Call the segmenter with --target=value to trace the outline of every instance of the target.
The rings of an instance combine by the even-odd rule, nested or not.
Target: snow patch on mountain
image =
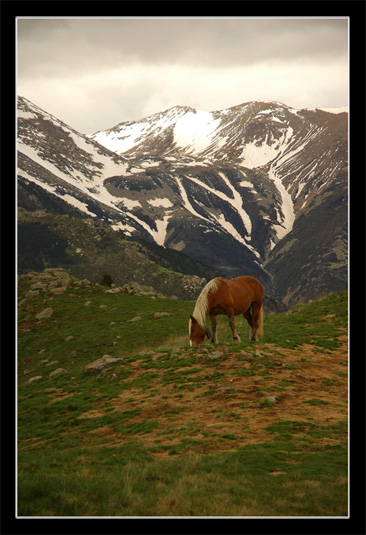
[[[243,222],[244,226],[247,230],[247,234],[246,238],[249,242],[251,239],[252,227],[252,223],[250,218],[246,211],[244,210],[243,205],[243,199],[239,192],[234,188],[226,176],[220,171],[218,174],[232,192],[233,196],[233,200],[229,201],[229,199],[225,196],[226,198],[236,210]]]
[[[151,199],[147,201],[151,206],[158,207],[168,208],[173,207],[173,205],[169,199],[165,198],[154,198],[156,199]]]
[[[274,183],[281,196],[282,201],[281,208],[282,215],[276,220],[280,219],[278,226],[277,224],[273,225],[276,231],[277,237],[279,241],[287,234],[292,230],[295,219],[294,205],[291,196],[283,185],[281,180],[275,172],[273,167],[271,167],[268,172],[268,176]]]
[[[280,139],[273,141],[270,132],[268,132],[264,141],[260,140],[255,140],[245,145],[241,154],[241,158],[243,159],[242,164],[247,168],[252,169],[266,165],[278,157],[285,150],[293,135],[293,129],[290,127],[280,128],[281,134]],[[278,118],[271,117],[272,121]],[[282,126],[282,121],[278,119],[278,120]],[[264,110],[269,112],[271,110]],[[265,112],[261,112],[262,115]]]
[[[189,211],[192,215],[207,222],[209,221],[208,219],[204,217],[195,210],[189,201],[187,193],[182,183],[182,179],[178,178],[176,178],[176,182],[179,188],[180,194],[184,204],[185,209]]]
[[[189,152],[203,152],[211,143],[216,129],[220,123],[220,119],[214,119],[212,113],[198,110],[194,112],[190,111],[178,119],[175,124],[174,131],[174,141],[179,147],[188,149]]]
[[[167,233],[167,228],[168,224],[173,212],[171,211],[166,213],[162,220],[159,220],[155,221],[157,227],[157,231],[152,231],[152,235],[156,243],[161,246],[164,246]]]
[[[137,207],[141,207],[142,206],[140,202],[137,200],[130,199],[126,198],[122,198],[121,202],[126,209],[131,210],[132,210]]]
[[[247,168],[252,169],[263,166],[275,158],[278,154],[278,150],[274,147],[270,146],[265,143],[259,143],[258,141],[254,141],[246,144],[242,152],[241,156],[243,165]]]
[[[133,148],[139,139],[144,130],[144,125],[142,124],[136,123],[129,126],[126,126],[123,132],[123,135],[109,131],[96,133],[93,137],[93,139],[110,150],[119,154],[127,151]]]

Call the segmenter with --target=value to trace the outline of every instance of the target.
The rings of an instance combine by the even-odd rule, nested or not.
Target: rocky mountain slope
[[[87,218],[76,218],[66,214],[52,214],[41,211],[28,211],[20,208],[18,215],[18,272],[20,276],[35,272],[47,273],[57,266],[56,271],[64,270],[72,277],[88,280],[92,283],[112,284],[117,289],[123,286],[123,291],[139,295],[155,294],[187,300],[195,300],[207,282],[212,278],[219,276],[220,272],[177,251],[159,246],[152,242],[138,242],[124,236],[108,227],[105,223]],[[264,309],[266,314],[272,312],[283,312],[287,308],[280,302],[272,298],[266,291]]]
[[[68,215],[48,214],[42,211],[30,212],[20,209],[18,216],[18,271],[20,275],[33,271],[41,272],[56,266],[65,270],[73,277],[87,279],[92,283],[100,283],[106,276],[117,286],[122,286],[128,283],[154,289],[165,296],[174,296],[184,299],[194,299],[209,279],[218,276],[218,272],[178,252],[162,248],[148,242],[140,243],[125,238],[102,223],[90,219],[74,218]]]
[[[250,274],[260,278],[269,291],[289,305],[331,291],[340,291],[347,287],[347,259],[348,113],[342,110],[296,110],[276,102],[253,102],[211,113],[178,106],[136,122],[121,123],[107,131],[84,136],[20,96],[18,102],[18,165],[19,205],[29,210],[42,209],[58,213],[84,214],[104,222],[128,236],[153,241],[164,248],[174,249],[213,267],[226,276]]]

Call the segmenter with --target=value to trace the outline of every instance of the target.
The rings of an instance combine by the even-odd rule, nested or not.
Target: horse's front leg
[[[236,331],[235,321],[234,316],[234,311],[230,311],[228,314],[229,324],[232,331],[233,341],[235,342],[239,342],[241,341],[239,336]]]
[[[216,343],[218,342],[216,330],[217,330],[217,326],[216,317],[215,315],[210,315],[211,327],[212,333],[212,337],[211,341],[214,343]]]

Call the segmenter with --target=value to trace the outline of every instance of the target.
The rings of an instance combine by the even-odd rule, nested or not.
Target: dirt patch
[[[140,424],[133,436],[111,426],[98,427],[91,433],[100,440],[104,437],[109,439],[104,445],[114,446],[132,439],[151,449],[152,455],[161,456],[174,454],[207,453],[236,449],[240,446],[271,441],[280,433],[295,433],[298,440],[314,440],[314,444],[337,444],[341,438],[330,431],[347,419],[348,383],[347,373],[348,353],[346,336],[342,336],[341,345],[336,351],[321,351],[312,345],[306,345],[296,349],[284,349],[269,344],[250,354],[245,354],[223,347],[223,355],[217,360],[211,360],[204,352],[193,365],[191,374],[189,367],[176,368],[171,371],[163,367],[150,369],[151,379],[143,384],[139,384],[147,370],[142,367],[142,361],[133,362],[128,367],[131,374],[126,380],[130,385],[111,401],[115,412],[139,409],[128,421],[130,431],[132,424]],[[83,415],[89,418],[102,415],[98,409]],[[188,358],[193,355],[188,351],[180,357]],[[284,424],[277,431],[272,424]],[[90,443],[90,435],[84,441]],[[118,375],[118,367],[113,372]]]
[[[50,389],[46,389],[46,391],[51,392],[50,395],[49,403],[51,403],[59,401],[65,399],[74,395],[73,393],[65,392],[62,389],[58,388],[54,388]]]

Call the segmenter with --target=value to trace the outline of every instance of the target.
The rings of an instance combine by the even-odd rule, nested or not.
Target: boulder
[[[208,356],[211,360],[214,360],[218,359],[224,355],[224,353],[220,351],[212,351]]]
[[[50,307],[48,308],[47,308],[42,311],[35,316],[37,320],[47,319],[47,318],[51,317],[53,313],[53,309]]]
[[[96,360],[89,364],[85,367],[85,372],[100,372],[118,362],[122,361],[124,359],[120,358],[115,358],[108,355],[105,355],[101,358]]]
[[[45,284],[41,282],[36,282],[32,284],[31,283],[31,287],[30,285],[31,290],[44,290],[45,288]]]
[[[66,286],[63,286],[59,287],[55,287],[50,290],[50,293],[54,295],[60,295],[66,292]]]
[[[35,376],[31,378],[27,381],[28,383],[29,384],[30,384],[42,378],[42,376],[40,375],[36,376]]]
[[[31,297],[35,295],[38,295],[39,294],[39,290],[30,290],[24,294],[26,298]]]
[[[48,375],[51,377],[53,377],[61,374],[67,371],[66,369],[62,368],[57,368],[57,369],[53,371]]]

